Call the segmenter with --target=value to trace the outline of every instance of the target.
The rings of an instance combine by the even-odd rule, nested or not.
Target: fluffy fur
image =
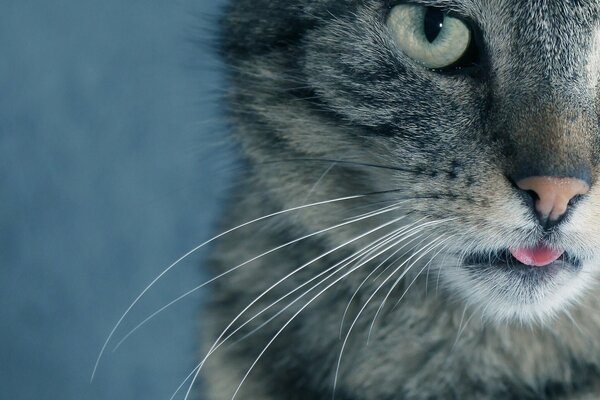
[[[389,399],[592,399],[600,392],[600,314],[597,310],[597,276],[600,253],[600,188],[596,185],[600,152],[598,127],[599,1],[425,0],[416,3],[444,8],[470,22],[479,39],[479,62],[473,72],[452,74],[428,70],[403,54],[385,22],[395,1],[302,0],[298,1],[232,0],[223,18],[221,48],[229,69],[228,107],[244,160],[244,171],[228,205],[222,226],[224,230],[281,210],[299,208],[251,224],[222,237],[214,250],[209,269],[216,275],[240,266],[214,284],[205,316],[204,358],[216,340],[238,330],[208,358],[201,371],[208,391],[202,398],[213,400],[230,399],[242,381],[237,399],[288,399],[384,400]],[[511,182],[532,175],[572,176],[591,181],[591,191],[573,206],[564,222],[547,232],[539,226],[526,197]],[[541,240],[560,246],[582,262],[579,267],[565,266],[536,274],[508,266],[464,265],[467,254],[492,254],[512,246],[534,245]],[[346,265],[338,263],[398,228],[405,235],[369,253],[363,253]],[[354,217],[382,209],[381,213],[349,223]]]

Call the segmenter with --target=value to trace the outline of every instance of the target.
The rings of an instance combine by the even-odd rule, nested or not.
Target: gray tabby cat
[[[353,400],[424,399],[600,399],[600,323],[598,274],[600,250],[599,127],[600,1],[594,0],[335,0],[235,0],[229,4],[222,22],[221,48],[229,71],[228,107],[244,160],[239,183],[228,204],[222,228],[231,231],[219,239],[209,266],[216,279],[204,319],[204,360],[200,373],[207,390],[204,399],[322,399]]]

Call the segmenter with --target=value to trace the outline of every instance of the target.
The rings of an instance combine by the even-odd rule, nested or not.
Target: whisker
[[[264,165],[291,162],[308,162],[335,163],[339,165],[346,165],[388,170],[399,171],[412,174],[421,175],[426,174],[426,172],[415,168],[408,168],[397,165],[388,165],[357,161],[331,158],[290,158],[286,159],[276,159],[263,161],[259,163]],[[454,194],[445,193],[441,193],[437,195],[438,199],[440,196],[453,198],[458,197]],[[440,170],[440,172],[444,172],[451,173],[451,170]],[[396,191],[400,191],[404,189],[399,189]]]
[[[436,281],[436,296],[439,292],[439,285],[441,273],[442,268],[440,267],[438,267],[438,271]]]
[[[181,390],[185,385],[186,382],[191,379],[193,375],[194,376],[199,367],[197,364],[192,370],[185,378],[177,388],[174,393],[173,393],[169,399],[169,400],[173,400],[175,397]]]
[[[402,250],[406,246],[404,245],[398,249],[385,259],[370,273],[368,275],[361,283],[354,292],[349,301],[342,316],[340,327],[340,340],[343,334],[343,327],[345,319],[350,307],[352,302],[360,290],[372,275],[384,264],[392,257]],[[390,268],[397,259],[396,259],[377,276],[379,276]],[[422,219],[405,227],[408,228],[417,224],[424,219]],[[405,244],[411,243],[411,241]],[[401,239],[404,240],[404,238]]]
[[[328,167],[321,175],[315,183],[308,192],[302,203],[306,203],[310,197],[314,192],[323,180],[336,165],[336,162],[332,162]]]
[[[358,166],[369,167],[380,169],[393,170],[407,172],[413,172],[415,171],[404,168],[396,166],[392,166],[370,163],[354,161],[337,159],[321,158],[294,158],[292,159],[284,159],[270,160],[264,161],[260,164],[269,164],[289,162],[317,162],[332,163]]]
[[[332,393],[332,397],[335,398],[335,391],[337,386],[337,382],[343,354],[344,351],[351,333],[358,320],[368,305],[375,296],[385,285],[394,274],[402,268],[402,266],[406,264],[406,260],[398,266],[375,290],[366,301],[361,308],[354,319],[350,326],[341,346],[340,353],[337,363],[334,377],[334,381]]]
[[[398,207],[394,208],[386,207],[385,208],[374,212],[369,215],[364,216],[360,216],[352,220],[341,223],[295,239],[262,253],[222,273],[195,287],[173,300],[155,312],[150,315],[128,332],[117,344],[114,348],[113,352],[117,350],[130,336],[156,316],[168,308],[209,284],[261,258],[281,249],[311,237],[354,223],[376,216],[396,210]]]
[[[425,293],[426,297],[428,295],[429,281],[430,274],[431,270],[431,264],[437,255],[437,253],[427,264],[428,266],[426,275],[425,280]],[[447,255],[447,253],[440,264],[440,265],[444,265]],[[439,272],[438,274],[438,280],[439,278]],[[436,287],[436,292],[437,290],[437,285]],[[447,248],[447,247],[448,246],[444,247]]]
[[[341,348],[340,354],[336,368],[335,376],[334,378],[333,393],[335,396],[335,391],[337,384],[337,379],[341,362],[342,356],[349,337],[352,330],[359,318],[373,298],[378,292],[405,263],[404,262],[392,272],[389,277],[385,279],[382,283],[371,295],[359,311],[357,315],[353,321],[346,335]],[[447,222],[447,220],[438,220],[436,221],[428,222],[423,224],[423,227],[431,225],[441,224],[442,223]]]
[[[223,331],[219,336],[209,351],[206,357],[200,362],[200,368],[211,354],[225,334],[241,316],[257,302],[274,288],[287,279],[296,273],[322,258],[345,246],[362,238],[376,231],[384,228],[405,218],[405,216],[400,217],[395,219],[370,230],[332,249],[303,265],[282,278],[277,282],[267,289],[242,310],[234,319]],[[186,395],[186,399],[188,397],[192,387],[200,372],[199,368],[190,386]]]
[[[427,297],[428,293],[429,276],[430,274],[431,268],[428,268],[426,273],[425,282],[425,294]]]
[[[381,204],[386,204],[395,203],[390,205],[391,206],[392,206],[397,203],[399,203],[399,199],[395,198],[388,198],[390,199],[376,201],[372,201],[365,205],[365,204],[357,206],[351,207],[352,206],[346,207],[346,211],[350,213],[357,211],[363,210]],[[406,198],[402,201],[405,202],[410,200],[412,199]]]
[[[389,280],[405,263],[405,261],[390,274],[390,276],[383,281],[370,296],[361,308],[350,326],[341,346],[340,352],[337,363],[334,377],[334,381],[332,393],[332,398],[334,399],[341,362],[344,351],[351,333],[356,323],[370,302],[379,291]]]
[[[348,258],[341,261],[345,263],[338,267],[335,271],[308,290],[262,324],[232,344],[238,343],[251,335],[266,325],[277,317],[303,297],[310,292],[340,271],[355,262],[361,266],[379,256],[392,248],[395,244],[386,248],[382,251],[380,251],[374,256],[370,256],[392,241],[396,240],[405,233],[405,226],[386,235],[362,249],[358,252],[353,254],[353,260],[345,262]],[[336,267],[340,262],[317,275],[293,290],[270,305],[239,327],[236,332],[249,322],[282,300]],[[231,337],[235,332],[232,332],[224,341]],[[361,251],[365,249],[369,251]]]
[[[131,310],[140,300],[161,278],[182,261],[203,247],[226,235],[244,227],[260,221],[280,215],[311,207],[356,199],[363,198],[371,194],[360,194],[362,195],[346,196],[331,200],[322,201],[306,205],[303,205],[272,213],[249,221],[225,231],[200,244],[185,254],[170,265],[148,284],[126,309],[112,329],[106,339],[99,353],[94,365],[90,380],[91,383],[95,376],[99,364],[108,344],[114,335],[116,331]]]
[[[431,250],[435,248],[440,243],[435,243],[439,238],[439,237],[421,248],[405,261],[390,275],[394,275],[399,269],[405,265],[407,265],[404,271],[391,287],[378,308],[369,327],[367,338],[367,345],[371,344],[370,343],[371,336],[376,320],[391,294],[396,286],[412,268],[419,260],[429,254]],[[419,274],[418,273],[416,278],[411,282],[401,298],[406,294],[408,290],[416,280]],[[410,260],[419,253],[422,254],[409,264]],[[432,236],[428,235],[425,240]],[[421,272],[426,268],[427,264],[421,271]]]
[[[571,313],[568,309],[562,310],[570,321],[576,328],[583,337],[586,338],[590,337],[589,332],[583,330],[581,327],[573,317]]]
[[[408,291],[425,269],[429,267],[433,261],[440,253],[448,248],[448,245],[444,246],[433,255],[425,265],[413,279],[398,300],[394,306],[394,308],[398,307],[398,306]],[[437,243],[433,248],[427,250],[426,254],[432,252],[436,247],[440,246],[453,237],[449,236],[448,238],[444,239],[441,243]],[[419,260],[417,259],[410,265],[408,269],[412,268],[412,266]],[[400,282],[398,280],[391,286],[395,286]],[[421,258],[423,257],[418,257]]]
[[[404,203],[405,203],[409,200],[399,200],[401,201],[394,200],[390,200],[394,202],[395,203],[388,206],[383,207],[377,210],[364,213],[352,218],[345,218],[344,221],[349,219],[358,218],[366,216],[370,216],[374,213],[378,211],[384,210],[397,207]]]
[[[468,246],[463,246],[464,249],[459,257],[459,260],[457,264],[457,267],[461,265],[462,265],[463,260],[467,253],[469,248],[475,243],[475,240],[472,240]],[[436,281],[436,295],[438,294],[439,290],[439,285],[442,268],[438,266],[438,271]],[[446,260],[448,256],[448,253],[443,259],[441,264],[439,265],[446,265]]]
[[[297,316],[313,302],[324,293],[332,287],[337,283],[346,277],[361,266],[356,266],[337,279],[333,282],[328,285],[314,296],[293,315],[278,331],[266,345],[252,364],[249,369],[244,376],[242,380],[238,386],[231,399],[234,400],[236,397],[248,376],[270,346],[285,329]]]
[[[462,313],[460,322],[459,323],[459,328],[454,342],[451,348],[450,353],[451,354],[458,343],[461,335],[464,329],[465,329],[473,315],[473,313],[468,319],[465,324],[463,329],[463,325],[463,324],[468,307],[468,303],[467,305],[466,303]]]
[[[343,329],[345,320],[350,307],[353,301],[362,288],[373,274],[377,272],[380,267],[382,266],[401,250],[400,248],[387,257],[374,269],[366,276],[357,288],[353,293],[348,302],[343,313],[340,325],[339,338],[341,340],[343,333]],[[389,263],[387,267],[377,275],[374,279],[375,281],[385,273],[398,259],[397,257],[396,259]]]

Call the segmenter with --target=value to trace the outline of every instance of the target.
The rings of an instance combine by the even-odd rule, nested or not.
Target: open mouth
[[[473,266],[480,265],[496,267],[526,269],[546,269],[558,267],[580,268],[582,261],[563,250],[552,248],[541,243],[535,247],[519,247],[511,248],[491,253],[473,253],[464,259],[464,266]]]

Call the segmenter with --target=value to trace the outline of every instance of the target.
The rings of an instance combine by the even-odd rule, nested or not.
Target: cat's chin
[[[484,260],[476,254],[463,259],[463,263],[459,266],[442,270],[441,275],[447,289],[461,297],[470,307],[479,311],[486,320],[494,322],[545,323],[565,312],[579,301],[588,289],[592,281],[589,263],[584,263],[575,257],[567,256],[543,266],[533,266],[525,265],[503,253],[493,261]]]

